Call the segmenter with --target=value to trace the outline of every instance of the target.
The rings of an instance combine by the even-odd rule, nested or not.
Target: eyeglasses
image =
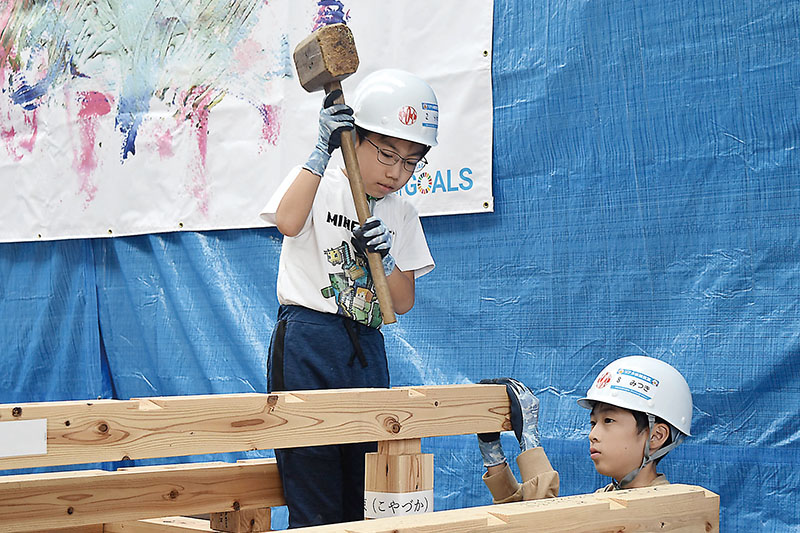
[[[413,173],[413,172],[421,170],[428,162],[424,157],[420,158],[404,158],[395,152],[385,150],[379,147],[367,137],[363,138],[377,149],[377,160],[382,164],[388,166],[393,166],[402,160],[402,166],[405,171]]]

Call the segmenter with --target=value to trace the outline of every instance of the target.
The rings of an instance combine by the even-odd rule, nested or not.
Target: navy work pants
[[[281,306],[271,343],[268,365],[268,387],[270,392],[281,391],[344,388],[389,387],[389,377],[383,337],[379,330],[362,325],[342,316],[314,311],[300,306]],[[364,467],[364,453],[377,451],[377,444],[373,443],[319,446],[274,450],[289,512],[289,527],[293,528],[363,519]]]

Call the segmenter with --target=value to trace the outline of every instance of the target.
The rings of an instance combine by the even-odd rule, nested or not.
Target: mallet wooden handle
[[[352,136],[343,132],[341,136],[341,148],[359,223],[362,226],[371,215],[362,179]],[[384,325],[396,322],[391,295],[384,271],[380,253],[368,252],[367,256],[370,270],[377,295]],[[338,80],[324,85],[326,94],[336,90],[341,90],[341,85]],[[336,104],[344,103],[343,95],[335,100]]]

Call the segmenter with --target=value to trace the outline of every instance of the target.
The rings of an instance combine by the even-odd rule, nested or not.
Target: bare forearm
[[[414,272],[404,272],[396,267],[387,278],[387,282],[391,294],[394,312],[398,314],[404,314],[413,308],[415,301],[415,289]]]
[[[296,236],[301,230],[310,212],[321,178],[303,168],[285,193],[276,211],[276,224],[279,230],[283,235],[291,237]]]

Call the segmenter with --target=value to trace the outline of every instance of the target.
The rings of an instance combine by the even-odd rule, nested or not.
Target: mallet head
[[[345,24],[340,23],[324,26],[317,30],[296,46],[293,56],[300,83],[305,90],[312,92],[322,89],[328,84],[345,79],[357,70],[359,62],[355,44],[352,33]]]

